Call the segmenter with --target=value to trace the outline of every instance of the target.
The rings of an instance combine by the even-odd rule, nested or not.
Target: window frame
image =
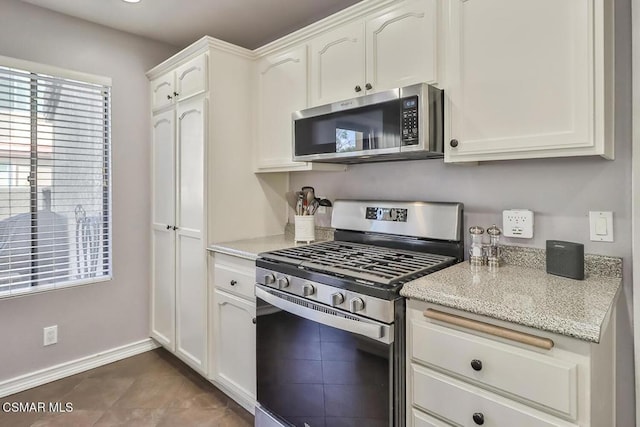
[[[70,278],[61,282],[47,283],[29,287],[4,290],[0,290],[0,301],[18,297],[21,297],[77,287],[113,280],[113,209],[112,192],[113,188],[112,165],[112,79],[109,77],[91,74],[30,61],[0,55],[0,66],[10,68],[19,69],[30,73],[47,75],[57,78],[104,86],[109,88],[109,101],[106,106],[105,121],[105,131],[107,135],[103,164],[106,163],[105,171],[107,182],[106,190],[102,193],[103,203],[108,205],[102,212],[108,216],[107,226],[108,230],[105,234],[108,241],[106,247],[108,251],[108,267],[107,274],[102,276],[76,279]],[[25,159],[30,160],[33,153],[25,152]]]

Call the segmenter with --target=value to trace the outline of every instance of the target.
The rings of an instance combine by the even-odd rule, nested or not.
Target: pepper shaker
[[[501,231],[495,224],[487,229],[487,233],[490,239],[489,248],[487,259],[487,262],[490,269],[494,269],[499,267],[501,255],[501,248],[499,244],[500,235],[503,233]]]

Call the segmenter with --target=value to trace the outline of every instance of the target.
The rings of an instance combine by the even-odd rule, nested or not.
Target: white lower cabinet
[[[615,333],[613,320],[603,333],[599,344],[586,342],[423,302],[410,300],[407,309],[407,427],[473,426],[564,427],[595,427],[615,425],[614,401],[615,355],[612,337]],[[445,315],[442,321],[426,317],[427,310],[435,310],[474,322],[481,322],[510,330],[508,336],[516,337],[532,336],[553,341],[552,349],[544,349],[447,323]]]
[[[216,253],[210,257],[210,285],[212,290],[211,313],[211,359],[210,380],[238,403],[253,413],[256,399],[256,328],[255,324],[256,308],[254,289],[255,281],[255,272],[254,261]]]

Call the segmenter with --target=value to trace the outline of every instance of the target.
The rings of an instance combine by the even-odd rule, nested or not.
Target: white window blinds
[[[0,297],[96,281],[110,278],[111,272],[110,164],[110,87],[0,65]]]

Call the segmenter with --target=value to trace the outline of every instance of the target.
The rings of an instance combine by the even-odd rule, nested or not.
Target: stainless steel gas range
[[[260,254],[256,262],[257,332],[257,391],[256,426],[345,427],[350,426],[384,427],[405,425],[405,303],[399,292],[404,283],[461,261],[463,257],[463,204],[457,203],[366,201],[335,201],[331,225],[336,229],[335,240]]]

